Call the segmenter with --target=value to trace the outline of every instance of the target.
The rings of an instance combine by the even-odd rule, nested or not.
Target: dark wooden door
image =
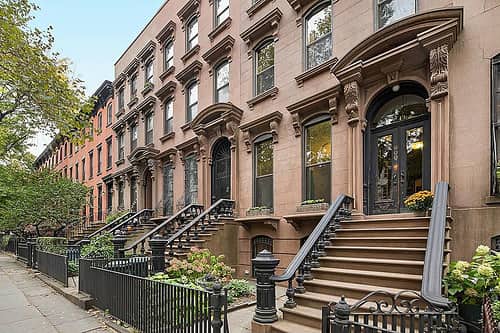
[[[215,143],[212,155],[211,178],[211,200],[213,204],[220,199],[230,199],[231,195],[231,156],[230,143],[227,138],[223,138]]]

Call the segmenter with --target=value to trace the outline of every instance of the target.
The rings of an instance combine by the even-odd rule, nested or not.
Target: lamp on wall
[[[392,90],[395,94],[396,93],[400,90],[400,86],[401,85],[397,84],[393,86],[392,85]]]

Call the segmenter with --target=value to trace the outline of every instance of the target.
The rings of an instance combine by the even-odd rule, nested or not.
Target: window
[[[163,216],[169,216],[173,215],[173,169],[171,164],[166,164],[163,169]]]
[[[118,204],[119,210],[123,210],[124,208],[124,183],[125,182],[121,181],[118,184]]]
[[[258,95],[270,89],[274,86],[274,41],[268,41],[262,45],[256,50],[255,65],[255,82],[256,80],[255,94]]]
[[[82,181],[85,181],[86,177],[86,160],[84,159],[82,159]]]
[[[197,202],[198,192],[197,193],[198,185],[197,168],[197,164],[196,155],[192,154],[185,158],[185,184],[184,188],[185,192],[185,206]]]
[[[216,68],[215,73],[215,92],[216,102],[218,103],[229,102],[229,64],[226,60]]]
[[[220,25],[225,19],[229,17],[229,0],[216,0],[215,4],[216,6],[216,26]]]
[[[123,133],[119,133],[117,138],[118,140],[118,160],[123,160],[124,158],[124,152],[125,148],[124,139],[124,135]]]
[[[68,177],[71,179],[73,179],[73,167],[71,167],[70,166],[69,171]]]
[[[135,98],[137,94],[137,75],[134,75],[130,80],[130,98],[131,100]]]
[[[492,123],[492,190],[492,194],[498,196],[500,195],[500,54],[493,59],[492,66],[492,117],[491,115]]]
[[[64,157],[68,156],[67,155],[67,147],[68,149],[67,144],[66,142],[64,145]]]
[[[94,125],[92,122],[90,125],[89,133],[90,133],[89,135],[92,139],[94,135]]]
[[[102,116],[102,112],[99,112],[98,115],[98,128],[99,134],[102,130],[103,120]]]
[[[63,170],[64,179],[65,178],[69,177],[68,176],[67,174],[67,170],[66,166]]]
[[[97,174],[101,174],[102,170],[102,146],[99,146],[97,149]]]
[[[306,18],[305,27],[306,31],[305,32],[306,68],[309,69],[321,64],[330,59],[332,52],[332,11],[331,2],[320,6],[313,10]]]
[[[379,29],[384,27],[400,19],[405,17],[416,13],[417,5],[417,0],[377,0],[377,26]]]
[[[153,82],[153,61],[151,60],[146,64],[145,71],[145,84],[152,84]]]
[[[270,136],[266,135],[257,140],[254,145],[254,172],[255,176],[254,183],[254,207],[262,207],[273,208],[273,148],[272,139]]]
[[[138,133],[137,130],[137,125],[133,124],[130,129],[131,137],[131,151],[133,151],[137,146]]]
[[[106,142],[107,157],[106,164],[106,168],[108,169],[112,168],[112,138],[108,138]]]
[[[79,178],[79,165],[77,162],[75,165],[75,180],[77,180],[78,182]]]
[[[187,48],[186,46],[187,51],[191,50],[194,46],[198,45],[198,20],[196,16],[189,21],[187,28]]]
[[[166,102],[166,103],[164,107],[164,134],[168,134],[172,132],[173,130],[173,100],[171,99]]]
[[[153,133],[154,129],[153,120],[153,113],[149,113],[146,117],[145,123],[146,125],[146,137],[145,139],[146,145],[152,144],[153,142]]]
[[[112,201],[113,199],[113,183],[111,182],[106,185],[106,195],[107,193],[106,202],[106,209],[108,213],[111,213],[113,209]]]
[[[89,154],[89,179],[92,179],[93,177],[93,151],[90,151]]]
[[[102,185],[98,185],[97,188],[97,220],[100,221],[101,221],[103,217],[102,210],[103,206],[102,197]]]
[[[173,66],[174,57],[174,53],[173,42],[171,41],[167,43],[166,44],[164,48],[164,70],[167,70]]]
[[[133,212],[137,211],[137,181],[136,177],[132,177],[130,181],[130,204],[131,204],[130,208]]]
[[[90,188],[90,192],[89,194],[90,198],[89,205],[89,221],[92,222],[94,221],[94,187]]]
[[[189,122],[193,120],[193,119],[196,115],[198,111],[198,86],[197,82],[192,82],[187,88],[187,93],[186,97],[187,101],[187,122]]]
[[[113,110],[111,102],[109,105],[108,103],[107,110],[107,126],[111,125],[112,123],[112,112]]]
[[[273,251],[273,239],[267,236],[257,236],[252,239],[252,259],[257,257],[257,256],[261,251],[266,250],[272,253]],[[255,276],[255,272],[252,264],[252,276]]]
[[[331,176],[331,126],[328,119],[319,118],[305,125],[305,138],[304,150],[305,154],[304,158],[305,164],[305,200],[314,200],[323,199],[328,203],[330,202]]]
[[[118,108],[117,112],[119,112],[123,110],[124,108],[124,90],[122,87],[118,92]]]

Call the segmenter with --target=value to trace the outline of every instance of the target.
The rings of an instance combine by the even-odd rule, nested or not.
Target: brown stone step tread
[[[427,237],[405,237],[407,236],[401,237],[383,237],[373,236],[370,236],[366,237],[337,237],[332,239],[351,240],[389,240],[387,241],[394,240],[410,240],[408,241],[415,240],[427,240]]]
[[[336,233],[349,232],[361,232],[382,231],[412,231],[423,230],[427,230],[430,228],[426,226],[422,227],[383,227],[374,229],[372,228],[359,228],[343,229],[341,228],[336,230]],[[447,226],[446,229],[451,229],[451,227]],[[371,220],[366,220],[369,221]]]
[[[280,308],[280,311],[294,314],[312,319],[321,321],[322,317],[321,314],[321,310],[306,306],[297,305],[295,308],[288,308],[284,307]]]
[[[273,332],[288,333],[320,333],[320,329],[313,328],[309,326],[301,325],[290,321],[280,320],[272,324]]]
[[[422,281],[422,275],[409,274],[399,273],[386,272],[368,271],[347,269],[322,267],[323,268],[312,268],[312,272],[313,271],[328,273],[332,274],[332,278],[334,279],[336,274],[344,274],[366,276],[370,277],[387,278],[392,278],[400,280],[407,280]]]
[[[324,248],[335,250],[335,249],[344,250],[354,250],[387,251],[396,251],[401,252],[399,251],[416,252],[425,252],[427,248],[421,247],[423,248],[411,248],[393,247],[367,246],[327,246]],[[446,248],[445,251],[447,251]]]
[[[416,266],[423,266],[425,261],[413,260],[405,260],[387,259],[367,258],[345,257],[340,257],[326,256],[318,258],[321,260],[332,261],[337,261],[349,263],[369,263],[387,265],[395,265]]]
[[[295,294],[295,298],[297,299],[301,298],[323,303],[328,304],[332,302],[336,303],[340,301],[341,297],[342,296],[336,296],[313,292],[306,291],[305,293],[301,294]],[[349,298],[344,298],[347,303],[347,304],[352,305],[358,302],[360,300]],[[369,309],[371,305],[367,304],[360,307],[364,309],[364,308]]]
[[[329,287],[335,286],[340,288],[365,292],[367,294],[374,291],[378,291],[382,290],[390,294],[394,295],[401,291],[401,289],[397,289],[393,288],[377,286],[373,285],[368,285],[356,283],[352,283],[336,281],[325,280],[319,279],[315,279],[310,281],[305,281],[306,289],[308,284],[312,284]],[[418,293],[420,291],[413,291]]]

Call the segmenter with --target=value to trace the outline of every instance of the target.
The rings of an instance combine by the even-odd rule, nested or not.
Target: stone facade
[[[124,208],[131,207],[133,195],[129,189],[132,181],[137,188],[137,209],[154,208],[159,216],[170,210],[177,211],[186,203],[186,166],[195,158],[197,185],[190,180],[189,192],[195,200],[207,207],[216,199],[212,171],[216,158],[214,149],[226,137],[230,161],[228,197],[235,200],[241,226],[238,233],[238,274],[251,273],[252,241],[260,238],[262,247],[270,246],[262,236],[272,237],[272,251],[280,260],[279,269],[285,268],[324,211],[297,212],[297,205],[306,199],[317,199],[308,194],[305,159],[306,127],[321,119],[330,125],[329,191],[332,201],[340,192],[354,196],[357,214],[370,214],[372,193],[369,168],[375,155],[370,155],[369,135],[376,132],[377,103],[384,96],[397,96],[416,92],[425,100],[426,114],[424,123],[428,158],[424,158],[424,179],[416,188],[432,187],[440,179],[450,183],[450,205],[457,222],[453,245],[453,258],[466,258],[472,250],[463,244],[489,243],[492,236],[500,233],[498,200],[490,196],[491,164],[491,59],[500,53],[497,30],[500,26],[500,2],[496,0],[480,1],[417,0],[412,11],[378,29],[386,18],[378,15],[378,1],[246,0],[229,2],[229,16],[217,9],[224,1],[208,0],[170,0],[164,4],[115,64],[115,101],[123,96],[123,108],[115,108],[113,144],[121,134],[124,139],[124,157],[118,159],[118,145],[114,145],[113,187],[124,185]],[[264,214],[246,213],[255,205],[255,163],[256,143],[266,135],[272,142],[272,209]],[[318,64],[310,67],[305,44],[307,19],[326,5],[331,6],[331,55]],[[257,82],[256,66],[260,65],[258,51],[271,43],[274,47],[274,82],[261,92]],[[219,65],[229,63],[229,97],[219,104],[215,87]],[[198,89],[197,114],[189,119],[187,96],[194,84]],[[172,127],[167,129],[164,111],[169,101],[173,107]],[[189,49],[193,24],[195,17],[198,21],[198,43]],[[173,42],[173,63],[167,62],[166,47]],[[132,148],[131,132],[137,126],[137,144]],[[146,127],[151,118],[153,135],[150,141]],[[171,187],[173,195],[166,199],[165,190]],[[471,227],[488,232],[469,232]],[[138,92],[131,93],[131,81]],[[173,179],[173,186],[167,186],[168,179]],[[152,79],[147,81],[152,64]],[[115,194],[113,208],[119,203]],[[171,178],[164,175],[172,171]]]

